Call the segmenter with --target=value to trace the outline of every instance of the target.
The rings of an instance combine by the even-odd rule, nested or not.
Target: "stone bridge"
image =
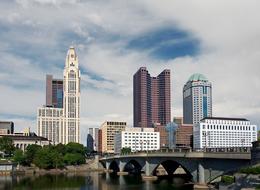
[[[134,168],[135,171],[142,173],[144,178],[151,178],[156,175],[156,170],[160,164],[164,167],[168,175],[173,175],[174,171],[180,166],[184,169],[186,173],[194,183],[198,183],[203,184],[208,183],[220,176],[226,173],[231,171],[235,171],[242,167],[249,165],[251,160],[251,156],[250,152],[183,152],[161,153],[156,152],[154,153],[139,153],[127,155],[119,155],[101,158],[99,161],[105,169],[109,170],[113,170],[114,172],[125,173],[129,172],[129,168]]]

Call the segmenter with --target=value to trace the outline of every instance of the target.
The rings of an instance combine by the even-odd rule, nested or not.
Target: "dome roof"
[[[197,73],[194,74],[190,77],[188,81],[208,81],[208,80],[204,75]]]

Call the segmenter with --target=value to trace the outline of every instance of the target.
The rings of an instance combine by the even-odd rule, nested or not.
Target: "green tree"
[[[25,156],[22,150],[18,149],[16,151],[15,149],[13,160],[14,158],[14,161],[18,163],[18,165],[22,164],[22,166],[25,162]]]
[[[60,168],[64,166],[63,157],[62,153],[58,152],[55,148],[53,149],[49,149],[49,153],[51,158],[51,167],[54,168]]]
[[[77,165],[84,164],[85,162],[85,158],[82,154],[76,153],[67,153],[64,157],[64,162],[68,165]]]
[[[130,154],[131,152],[131,148],[129,147],[123,147],[121,150],[121,154]]]
[[[0,151],[1,151],[8,155],[9,156],[11,156],[13,153],[15,149],[15,148],[11,139],[7,137],[3,136],[4,137],[0,137]]]
[[[66,153],[78,153],[84,155],[85,155],[85,149],[83,145],[78,143],[71,142],[67,144],[66,147]]]
[[[67,154],[66,153],[66,146],[63,144],[60,143],[58,144],[54,147],[57,152],[63,155]]]
[[[47,169],[53,168],[52,167],[52,159],[50,154],[48,153],[50,153],[49,148],[47,145],[46,147],[44,147],[40,149],[38,149],[34,156],[34,159],[33,159],[36,166],[40,168]]]
[[[29,164],[33,163],[36,153],[38,150],[42,149],[43,148],[39,145],[33,144],[32,145],[28,145],[25,152],[25,157],[27,165],[31,165]]]

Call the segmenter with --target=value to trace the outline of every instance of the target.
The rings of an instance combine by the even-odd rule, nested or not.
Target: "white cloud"
[[[0,25],[4,26],[0,31],[1,46],[0,51],[0,78],[2,82],[0,88],[0,113],[28,116],[36,116],[36,108],[44,103],[45,87],[45,74],[54,73],[56,77],[62,77],[62,63],[56,61],[65,60],[65,51],[71,43],[75,43],[78,51],[81,69],[89,73],[82,73],[82,79],[84,86],[82,93],[82,114],[82,140],[86,135],[86,129],[91,126],[98,126],[103,122],[110,119],[125,120],[132,126],[132,76],[140,66],[146,66],[152,75],[157,76],[164,68],[170,68],[172,72],[172,110],[173,116],[182,116],[182,88],[189,76],[196,72],[204,74],[213,84],[213,115],[218,116],[247,117],[259,125],[260,89],[259,63],[260,57],[260,24],[258,20],[260,15],[258,8],[260,3],[256,1],[247,2],[234,0],[228,1],[177,1],[167,0],[163,2],[154,0],[122,1],[112,0],[108,1],[46,0],[17,0],[15,5],[10,2],[0,3]],[[201,49],[200,54],[193,57],[188,56],[170,60],[152,59],[145,50],[130,50],[125,48],[129,39],[163,27],[177,27],[192,34],[200,41]],[[29,55],[25,58],[17,53],[17,48],[28,47],[31,55],[37,54],[37,58],[31,59]],[[31,119],[15,120],[20,125],[29,125]],[[24,83],[29,85],[30,89],[14,88]],[[41,59],[48,60],[54,64],[46,63],[46,67],[40,65]],[[36,82],[42,85],[38,88],[30,84]],[[97,80],[93,74],[101,78]]]

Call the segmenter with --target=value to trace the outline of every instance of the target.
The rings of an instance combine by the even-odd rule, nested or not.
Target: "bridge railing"
[[[230,148],[224,147],[226,148],[205,148],[201,149],[183,148],[166,149],[154,150],[138,151],[122,154],[117,154],[120,155],[128,155],[145,154],[150,154],[167,153],[171,153],[178,152],[182,153],[193,152],[201,152],[222,153],[242,153],[250,153],[251,149],[251,147],[228,147]]]

